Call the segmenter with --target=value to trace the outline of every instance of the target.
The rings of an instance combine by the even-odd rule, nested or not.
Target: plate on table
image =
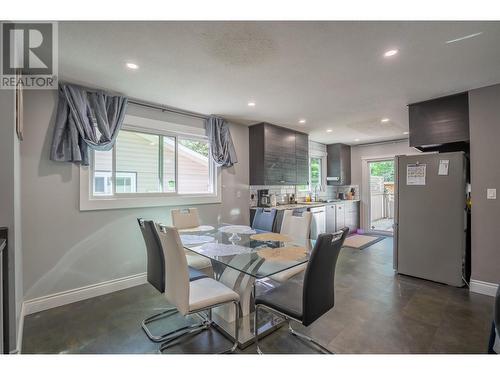
[[[221,233],[236,234],[254,234],[257,232],[251,228],[251,227],[243,225],[227,225],[229,226],[224,226],[218,229]]]
[[[183,233],[200,232],[206,232],[214,230],[214,227],[209,225],[200,225],[200,226],[189,228],[182,229],[178,230],[179,233]]]
[[[180,236],[182,244],[185,246],[190,245],[194,245],[207,243],[215,241],[214,237],[206,235],[199,235],[181,234]]]

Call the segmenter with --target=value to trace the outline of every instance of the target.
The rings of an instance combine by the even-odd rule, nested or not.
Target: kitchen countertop
[[[306,208],[321,207],[330,204],[336,204],[348,202],[359,202],[358,198],[357,200],[339,200],[331,202],[310,202],[312,203],[299,202],[295,204],[287,204],[279,205],[275,207],[265,207],[268,208],[274,208],[278,210],[283,210],[299,208]],[[259,207],[257,207],[250,207],[250,209],[255,209]]]

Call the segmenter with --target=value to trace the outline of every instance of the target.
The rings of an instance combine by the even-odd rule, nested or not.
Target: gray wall
[[[499,146],[500,134],[500,84],[470,91],[469,95],[470,117],[470,145],[472,200],[472,279],[495,283],[500,283],[500,242],[497,237],[500,226],[500,200],[486,200],[486,188],[500,188],[500,150]]]
[[[8,90],[0,90],[0,162],[0,226],[8,228],[9,236],[9,244],[8,248],[9,260],[10,305],[10,315],[15,317],[10,323],[10,351],[15,350],[19,321],[23,299],[22,272],[21,220],[20,168],[20,149],[15,130],[15,102],[14,91]]]
[[[136,217],[145,217],[170,224],[170,207],[92,211],[79,212],[79,167],[66,163],[57,163],[49,160],[49,149],[56,109],[56,93],[45,91],[25,91],[25,140],[22,144],[22,211],[24,263],[24,284],[25,300],[145,272],[145,250],[143,240],[137,226]],[[225,222],[248,224],[248,127],[231,124],[231,130],[239,162],[233,167],[222,171],[222,204],[199,205],[201,220],[207,223],[216,221],[219,214]],[[147,111],[143,115],[158,116],[162,113]]]

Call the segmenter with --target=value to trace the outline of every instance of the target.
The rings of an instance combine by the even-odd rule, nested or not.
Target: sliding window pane
[[[187,139],[178,139],[178,175],[179,193],[184,194],[207,193],[213,193],[213,188],[210,177],[209,154],[209,146],[208,141]]]
[[[175,169],[175,137],[170,137],[164,136],[163,139],[163,192],[176,192]]]
[[[314,188],[321,185],[321,158],[311,158],[310,161],[311,186],[313,188]]]
[[[116,176],[117,192],[130,193],[146,193],[161,192],[160,183],[160,136],[137,132],[121,130],[117,138],[116,145]]]
[[[93,191],[93,196],[107,196],[112,195],[112,151],[94,151],[94,162]]]

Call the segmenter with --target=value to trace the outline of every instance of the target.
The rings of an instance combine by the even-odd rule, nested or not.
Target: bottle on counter
[[[270,197],[270,206],[272,207],[276,207],[277,205],[277,199],[276,194],[271,194]]]

